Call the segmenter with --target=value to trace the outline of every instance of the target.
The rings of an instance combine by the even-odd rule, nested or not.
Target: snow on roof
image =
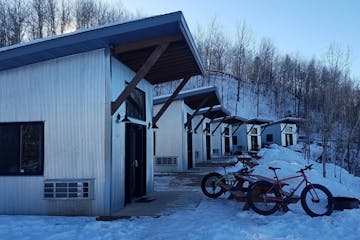
[[[275,121],[268,124],[269,126],[272,125],[283,123],[290,124],[297,124],[302,123],[306,121],[304,118],[288,117],[284,118],[283,118]]]
[[[253,118],[251,119],[250,119],[246,122],[249,124],[255,124],[259,125],[263,124],[267,124],[273,121],[268,119],[262,118]]]
[[[223,105],[219,105],[214,107],[209,111],[211,112],[208,112],[209,108],[206,108],[200,109],[196,115],[204,115],[208,118],[213,119],[221,117],[229,116],[231,115],[230,111],[229,111],[222,106]]]

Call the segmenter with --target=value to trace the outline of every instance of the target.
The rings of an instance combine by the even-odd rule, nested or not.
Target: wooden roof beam
[[[155,116],[154,118],[153,116],[152,124],[153,128],[156,128],[156,124],[157,122],[170,105],[173,100],[177,97],[179,93],[185,85],[190,79],[192,77],[187,77],[183,79],[179,85],[175,90],[173,93],[167,100]]]
[[[146,75],[150,70],[151,68],[165,51],[169,45],[169,42],[165,42],[167,43],[163,43],[155,48],[155,49],[142,66],[130,82],[126,87],[121,93],[115,101],[111,103],[111,114],[113,115],[121,105],[127,98],[136,87],[136,86]]]

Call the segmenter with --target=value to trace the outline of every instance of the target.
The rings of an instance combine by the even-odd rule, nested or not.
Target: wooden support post
[[[195,128],[194,131],[196,133],[198,129],[206,117],[206,114],[208,114],[213,108],[213,106],[211,106],[206,112],[206,113],[204,113],[202,118]]]
[[[286,128],[288,124],[286,123],[283,129],[281,129],[281,133],[283,133],[283,132]]]
[[[179,93],[185,85],[190,79],[190,77],[187,77],[183,79],[179,85],[175,90],[173,93],[167,100],[155,116],[152,121],[152,126],[155,127],[157,122],[170,105],[173,100],[177,97]]]
[[[225,121],[226,117],[227,116],[223,117],[223,118],[219,123],[216,128],[212,131],[212,136],[224,121]]]
[[[169,42],[167,42],[162,44],[155,48],[155,49],[133,78],[130,82],[114,102],[111,103],[111,114],[113,115],[121,105],[127,98],[135,88],[138,83],[143,79],[152,67],[157,61],[160,57],[165,51],[169,45]]]
[[[247,130],[247,135],[250,133],[253,128],[254,128],[255,124],[252,124],[251,128],[250,128],[248,132]]]

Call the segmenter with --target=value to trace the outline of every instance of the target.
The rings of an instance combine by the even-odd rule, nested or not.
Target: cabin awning
[[[202,109],[196,114],[199,115],[204,115],[205,117],[213,120],[217,118],[223,118],[229,116],[230,116],[230,112],[222,106],[220,105],[213,107],[209,112],[208,110],[210,109]]]
[[[196,75],[205,75],[205,70],[199,55],[196,49],[195,44],[181,11],[167,14],[123,23],[110,24],[98,27],[81,30],[67,34],[59,35],[40,39],[3,48],[0,49],[0,71],[57,58],[90,51],[103,48],[110,48],[113,55],[135,72],[138,72],[155,49],[160,45],[166,43],[168,44],[165,50],[147,73],[144,78],[153,84],[163,83]]]
[[[173,100],[174,101],[179,100],[183,100],[185,104],[191,108],[191,109],[195,109],[199,107],[200,103],[204,101],[203,106],[200,107],[210,107],[215,106],[221,104],[221,101],[216,87],[204,87],[206,88],[202,88],[184,91],[180,92]],[[171,95],[166,95],[162,96],[154,97],[153,104],[156,105],[162,104],[166,102],[170,96]]]

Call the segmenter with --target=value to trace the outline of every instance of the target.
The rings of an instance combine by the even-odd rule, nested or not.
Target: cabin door
[[[186,129],[187,131],[187,151],[188,165],[188,169],[192,168],[193,166],[193,156],[192,151],[193,153],[192,135],[192,131],[188,129]],[[192,126],[191,119],[191,115],[189,114],[187,114],[187,118],[188,126]]]
[[[211,160],[211,140],[210,135],[206,135],[206,158],[207,160]]]
[[[146,194],[146,126],[130,123],[126,123],[125,161],[125,202],[128,203],[132,201],[133,199],[138,198]]]
[[[258,150],[259,147],[258,142],[258,136],[251,136],[251,150]]]
[[[230,154],[230,137],[225,137],[225,152],[226,156],[228,154]]]
[[[285,146],[288,146],[293,145],[293,134],[285,134],[285,139],[286,143],[285,141]]]

